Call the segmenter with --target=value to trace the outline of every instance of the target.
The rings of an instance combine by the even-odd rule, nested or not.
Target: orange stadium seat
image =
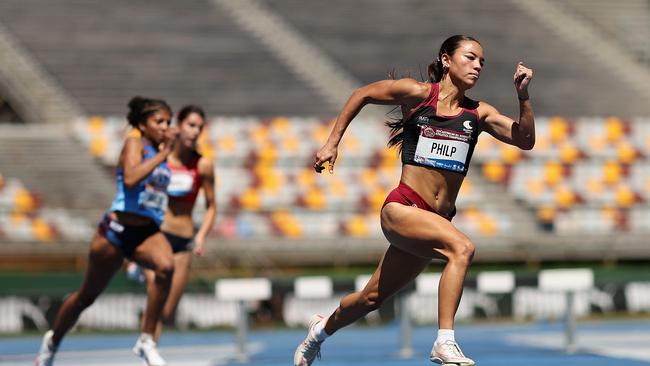
[[[556,161],[547,161],[544,166],[544,180],[547,185],[551,186],[555,186],[560,183],[564,180],[564,168],[562,164]]]
[[[96,136],[90,141],[89,148],[90,153],[95,157],[101,158],[107,153],[109,142],[105,136]]]
[[[368,199],[369,207],[372,212],[378,213],[381,209],[386,197],[389,193],[387,189],[377,186],[369,192],[367,197]]]
[[[616,187],[615,192],[616,203],[618,207],[626,208],[630,208],[636,204],[637,200],[635,192],[627,185],[620,185]]]
[[[561,185],[555,188],[555,202],[558,207],[565,209],[570,208],[576,204],[577,199],[575,194],[572,189],[564,185]]]
[[[507,164],[513,164],[520,160],[523,154],[520,149],[511,145],[505,144],[500,144],[500,151],[501,161]]]
[[[557,217],[557,210],[555,206],[549,205],[543,205],[538,207],[536,214],[537,216],[537,220],[543,225],[552,225]]]
[[[279,210],[271,213],[271,219],[274,224],[278,229],[281,235],[285,237],[292,238],[298,238],[302,237],[304,232],[302,222],[289,212],[285,210]]]
[[[36,201],[33,195],[28,191],[24,189],[18,189],[14,195],[14,208],[16,212],[27,213],[31,212],[36,209]]]
[[[365,215],[354,215],[349,218],[344,222],[345,232],[348,236],[354,237],[358,237],[362,238],[370,236],[370,230],[367,224]]]
[[[548,119],[549,129],[549,138],[553,143],[558,144],[565,141],[569,136],[569,126],[567,120],[561,117],[555,116]]]
[[[262,200],[258,189],[251,187],[249,187],[241,193],[239,198],[241,206],[244,210],[253,211],[257,211],[261,209],[262,203],[261,205]]]
[[[215,149],[213,144],[209,136],[209,125],[206,125],[200,135],[197,141],[197,150],[200,154],[208,159],[213,160],[215,156]]]
[[[581,152],[571,141],[566,141],[559,146],[559,157],[562,163],[567,164],[573,164],[581,158]]]
[[[54,232],[51,226],[44,220],[40,218],[35,218],[37,219],[32,220],[31,224],[34,238],[39,241],[51,241],[55,238]]]
[[[484,177],[488,180],[492,182],[504,183],[507,175],[507,169],[504,164],[499,161],[492,160],[486,162],[482,167],[482,172]]]
[[[622,173],[622,169],[621,165],[617,162],[613,161],[607,161],[602,165],[603,173],[603,181],[610,186],[618,184],[620,182]]]
[[[321,210],[325,208],[327,203],[326,195],[324,193],[319,187],[313,187],[306,192],[304,200],[307,207],[312,210]]]
[[[634,162],[637,158],[639,154],[638,153],[637,149],[633,146],[631,142],[623,141],[616,146],[617,158],[620,163],[625,164],[630,164]]]
[[[614,117],[608,117],[605,122],[605,136],[606,140],[610,143],[617,143],[621,141],[625,134],[625,127],[623,123],[620,118]]]

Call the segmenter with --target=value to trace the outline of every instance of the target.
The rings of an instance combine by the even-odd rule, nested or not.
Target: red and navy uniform
[[[167,189],[170,205],[172,205],[176,202],[183,202],[191,204],[193,207],[201,187],[201,181],[198,169],[198,162],[202,156],[195,152],[188,166],[177,166],[168,161],[167,163],[168,167],[171,172],[171,180]],[[174,253],[187,250],[191,250],[193,246],[192,238],[187,238],[179,236],[163,231],[171,245]]]
[[[480,131],[478,110],[478,102],[465,98],[461,104],[461,112],[454,116],[442,116],[437,113],[437,106],[439,90],[439,84],[432,82],[429,96],[417,106],[406,113],[404,117],[403,138],[401,158],[403,164],[417,165],[456,172],[466,175],[468,170],[472,155],[477,142]]]

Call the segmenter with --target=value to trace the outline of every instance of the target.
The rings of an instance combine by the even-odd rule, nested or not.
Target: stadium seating
[[[385,147],[388,130],[380,121],[360,121],[352,125],[343,141],[335,174],[316,175],[311,167],[312,156],[330,131],[332,121],[323,121],[313,118],[291,118],[279,117],[270,119],[217,117],[211,122],[200,143],[200,150],[215,155],[216,163],[218,209],[222,215],[215,228],[215,234],[228,238],[265,237],[270,235],[290,238],[347,236],[360,238],[369,237],[377,238],[382,237],[377,215],[388,192],[399,183],[400,161],[397,152]],[[485,192],[469,177],[463,186],[455,222],[468,232],[482,236],[494,236],[508,231],[513,225],[511,216],[485,204]],[[87,123],[79,122],[76,128],[80,140],[86,144],[90,152],[108,164],[114,164],[123,138],[128,132],[123,121],[118,119],[93,117]]]
[[[558,117],[536,119],[537,144],[534,150],[514,153],[510,152],[489,136],[483,136],[477,149],[477,160],[483,162],[483,176],[490,181],[502,183],[512,195],[536,211],[540,224],[559,233],[647,231],[647,226],[642,221],[649,208],[647,202],[650,192],[650,166],[647,158],[649,150],[648,131],[650,120],[646,118],[623,120],[614,117],[604,118],[581,118],[571,121]]]
[[[73,217],[65,210],[42,207],[43,203],[38,195],[30,191],[17,178],[4,178],[0,173],[0,240],[19,242],[45,242],[68,241],[88,241],[92,235],[92,229],[85,219]]]
[[[386,147],[387,128],[377,121],[357,121],[351,125],[342,142],[335,174],[315,175],[311,167],[312,156],[330,131],[332,121],[313,118],[236,118],[216,117],[209,125],[200,142],[200,149],[215,158],[218,206],[222,215],[215,228],[215,234],[229,238],[276,236],[292,238],[317,236],[381,237],[377,214],[387,194],[399,182],[400,162],[397,152]],[[561,233],[647,231],[650,209],[646,203],[650,193],[650,171],[646,157],[650,151],[648,128],[650,120],[642,118],[623,120],[615,117],[566,119],[561,117],[537,117],[537,147],[528,152],[500,143],[487,134],[482,134],[476,149],[473,167],[461,190],[455,224],[472,235],[499,236],[515,228],[517,220],[494,205],[480,182],[491,182],[502,187],[535,217],[541,229]],[[92,118],[87,123],[79,122],[76,131],[92,154],[109,164],[114,164],[123,138],[128,131],[124,122],[116,118]]]

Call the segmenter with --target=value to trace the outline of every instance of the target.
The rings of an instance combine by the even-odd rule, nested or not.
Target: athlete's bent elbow
[[[124,185],[128,188],[130,189],[136,186],[138,182],[139,181],[137,181],[133,179],[127,179],[125,176],[124,181]]]
[[[139,180],[131,174],[127,174],[125,171],[123,178],[124,185],[128,188],[134,188],[139,182]]]
[[[366,92],[363,87],[362,87],[355,89],[352,93],[349,99],[350,101],[354,101],[358,103],[359,105],[364,106],[371,102],[371,98],[370,97]]]
[[[535,140],[531,140],[529,141],[524,142],[520,144],[519,143],[519,148],[523,150],[532,150],[535,144]]]

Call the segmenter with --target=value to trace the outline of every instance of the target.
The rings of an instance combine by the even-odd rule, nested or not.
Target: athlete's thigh
[[[392,245],[391,244],[382,258],[377,268],[371,277],[368,283],[362,291],[365,294],[372,297],[376,294],[379,300],[382,301],[390,297],[412,280],[427,267],[431,260],[408,253]]]
[[[166,266],[173,265],[173,254],[170,243],[161,232],[157,232],[147,238],[139,245],[138,245],[134,251],[133,258],[137,263],[147,268],[154,269],[154,270]]]
[[[466,235],[457,229],[450,221],[435,213],[414,207],[391,202],[382,209],[381,218],[381,225],[385,235],[390,243],[412,254],[427,258],[443,258],[447,257],[453,245],[461,241],[469,240]]]
[[[83,282],[79,292],[83,294],[100,294],[108,284],[114,274],[122,265],[124,257],[121,249],[113,245],[105,238],[96,233],[91,242],[87,268]]]

